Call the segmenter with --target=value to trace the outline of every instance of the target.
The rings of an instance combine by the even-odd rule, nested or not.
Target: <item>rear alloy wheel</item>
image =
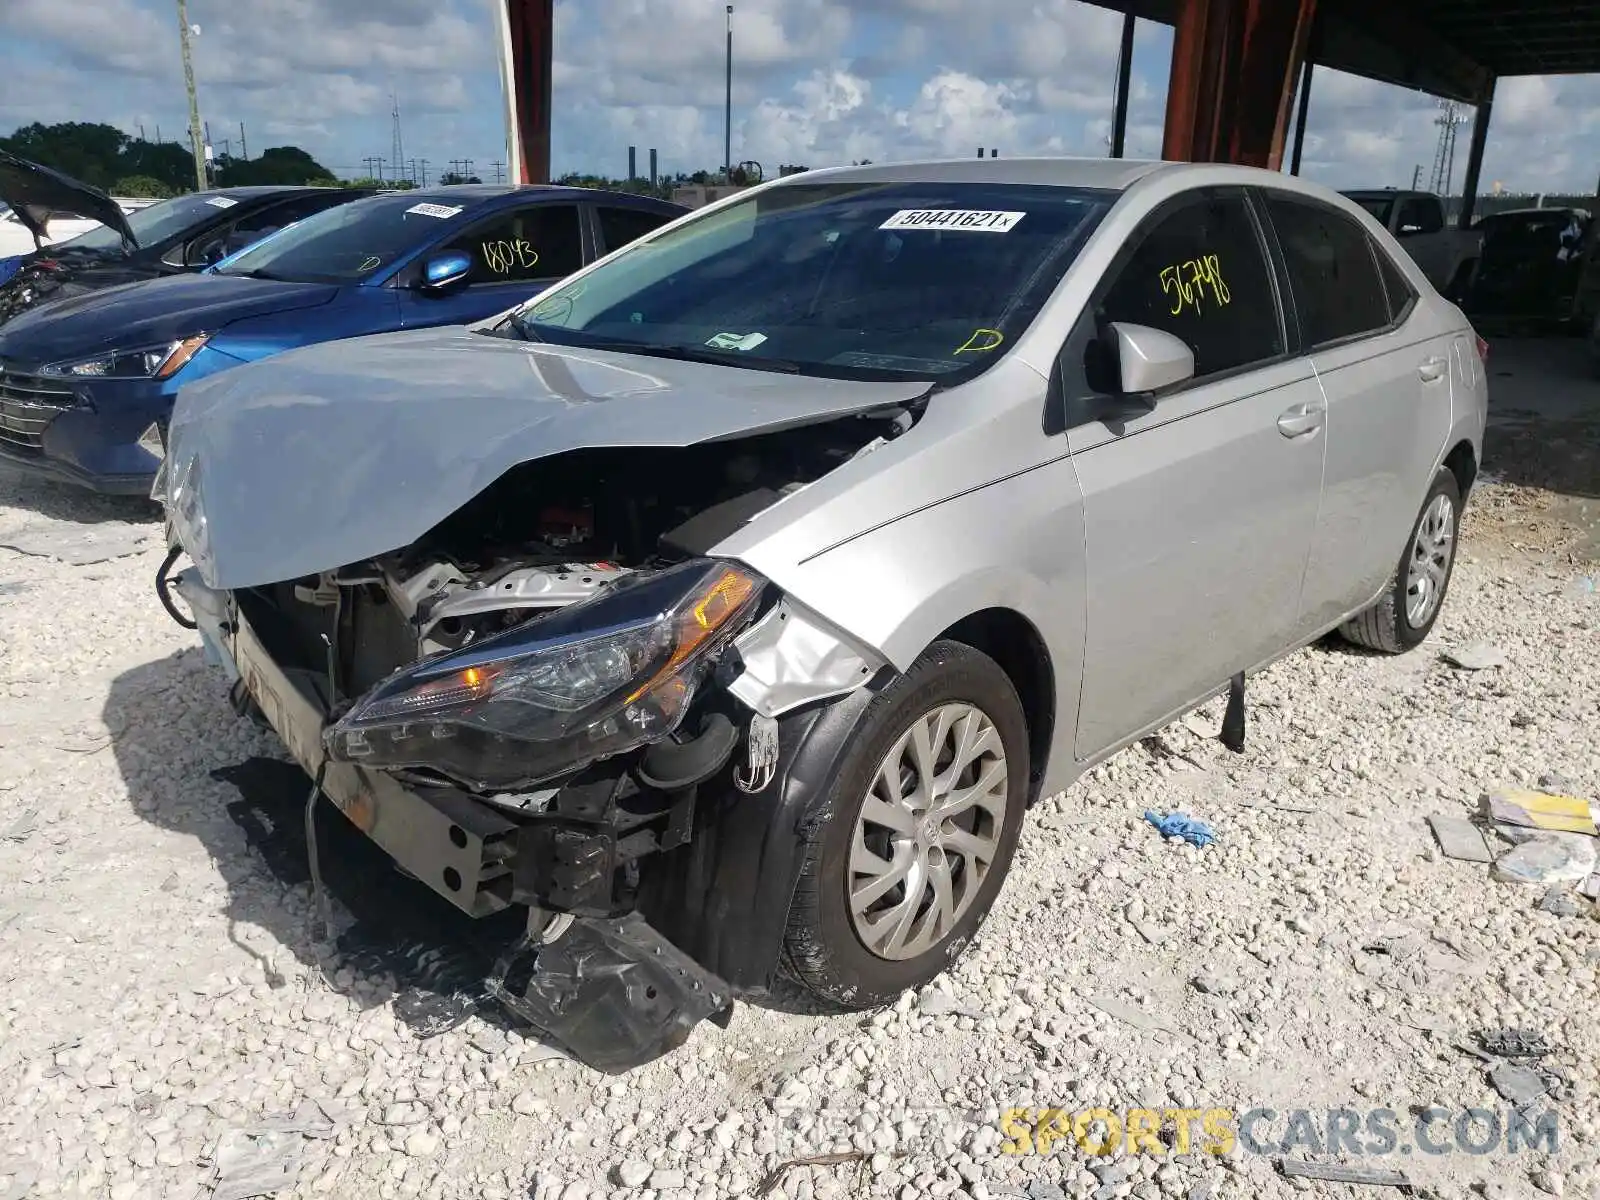
[[[983,920],[1009,868],[1026,803],[1029,775],[1027,726],[1020,702],[1008,677],[991,658],[958,642],[939,642],[872,701],[857,724],[826,803],[826,819],[816,823],[791,911],[785,954],[786,972],[826,1003],[849,1008],[873,1007],[927,981],[948,967]]]
[[[1454,474],[1447,468],[1440,469],[1421,508],[1392,584],[1378,603],[1340,627],[1341,635],[1356,644],[1386,653],[1400,653],[1411,649],[1427,637],[1440,612],[1451,579],[1459,534],[1460,492]]]

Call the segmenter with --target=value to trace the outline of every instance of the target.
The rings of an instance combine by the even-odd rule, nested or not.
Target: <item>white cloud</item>
[[[999,147],[1003,155],[1106,152],[1119,27],[1119,14],[1072,0],[735,0],[734,157],[775,165],[972,154],[979,145]],[[502,105],[490,0],[189,0],[191,18],[203,27],[194,58],[204,116],[229,131],[247,121],[253,146],[296,141],[331,165],[357,171],[366,156],[390,154],[389,96],[398,93],[408,155],[475,159],[477,172],[503,151]],[[703,0],[556,0],[555,167],[622,173],[626,146],[658,147],[666,171],[712,167],[722,162],[724,5]],[[0,0],[0,129],[27,121],[100,120],[180,138],[187,118],[171,0]],[[1315,75],[1304,165],[1307,176],[1335,184],[1408,184],[1417,165],[1428,179],[1438,132],[1434,102],[1420,94],[1320,69]],[[1502,80],[1483,178],[1528,191],[1590,188],[1600,155],[1600,78]],[[1127,145],[1130,156],[1159,154],[1168,32],[1141,21]],[[1455,179],[1463,174],[1470,129],[1458,141]]]

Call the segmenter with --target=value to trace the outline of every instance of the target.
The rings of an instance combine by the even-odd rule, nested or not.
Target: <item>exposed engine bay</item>
[[[626,579],[656,572],[703,554],[751,518],[840,465],[911,427],[912,413],[898,409],[743,439],[681,448],[582,450],[518,466],[412,545],[381,558],[314,577],[241,591],[237,599],[280,661],[331,673],[330,707],[336,710],[393,673],[431,655],[464,649],[571,605],[593,600]]]

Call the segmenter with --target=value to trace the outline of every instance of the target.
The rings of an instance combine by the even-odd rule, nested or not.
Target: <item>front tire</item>
[[[905,990],[919,987],[949,967],[981,924],[1001,886],[1018,840],[1029,788],[1029,743],[1025,715],[1011,680],[990,657],[961,643],[940,640],[871,702],[850,735],[852,743],[830,785],[821,820],[812,823],[785,937],[784,972],[827,1006],[858,1010],[888,1003]]]
[[[1410,533],[1392,584],[1376,604],[1344,624],[1339,631],[1346,640],[1369,649],[1394,655],[1408,651],[1426,639],[1442,608],[1453,570],[1458,540],[1461,503],[1459,484],[1449,468],[1439,469]]]

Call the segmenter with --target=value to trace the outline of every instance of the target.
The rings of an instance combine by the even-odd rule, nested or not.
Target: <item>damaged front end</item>
[[[857,692],[886,664],[794,603],[743,564],[713,556],[716,544],[797,489],[909,427],[911,414],[900,408],[687,448],[578,450],[520,465],[403,550],[298,580],[221,590],[189,568],[174,579],[211,653],[234,680],[235,705],[270,724],[336,807],[409,873],[472,917],[526,905],[530,933],[504,955],[488,986],[507,1007],[600,1070],[623,1071],[676,1047],[699,1021],[769,987],[798,864],[799,827],[808,781],[826,774],[804,758],[823,710],[816,702]],[[190,480],[180,471],[163,494],[178,540],[206,555],[213,530],[188,506]]]

